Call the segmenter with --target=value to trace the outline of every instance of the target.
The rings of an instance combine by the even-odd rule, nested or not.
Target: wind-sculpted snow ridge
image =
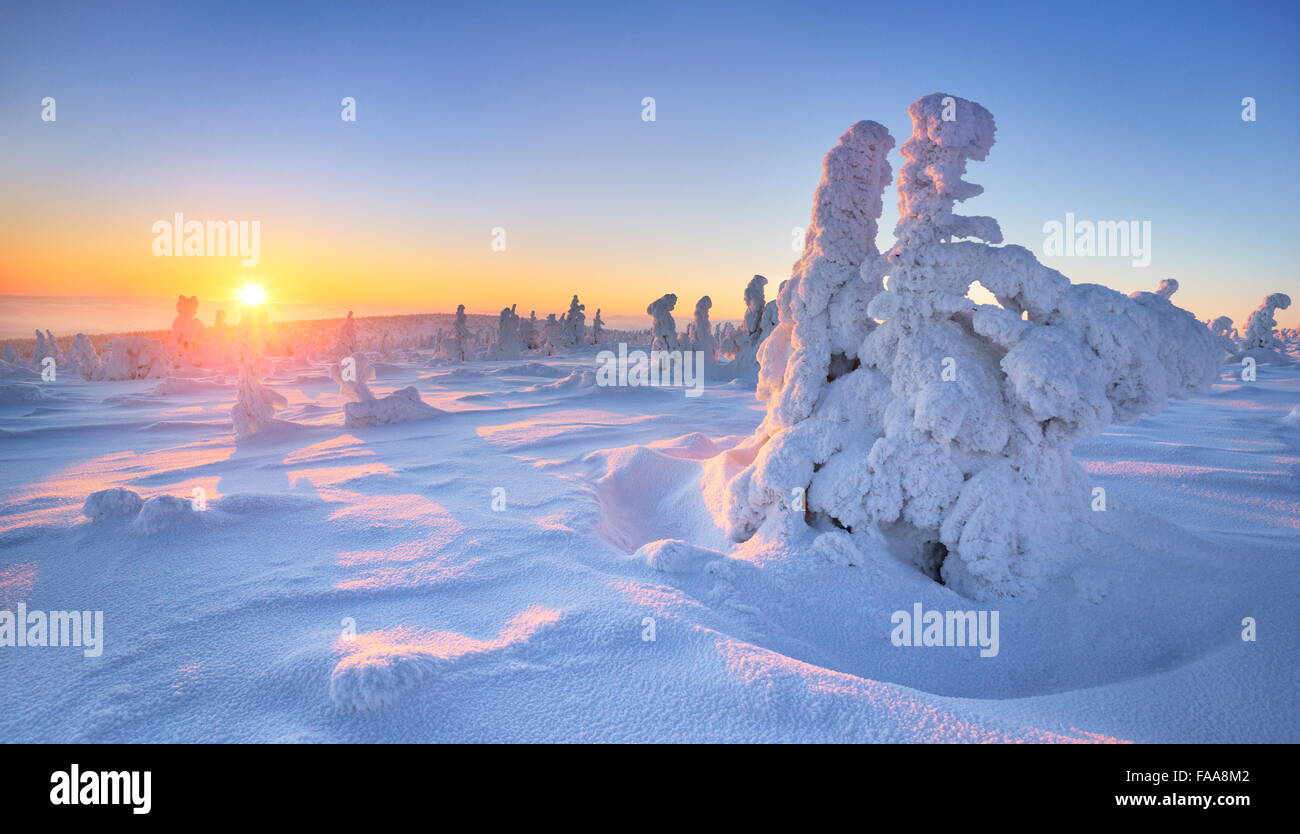
[[[44,390],[38,385],[29,383],[15,382],[0,383],[0,404],[22,404],[46,402],[57,400],[58,398]]]
[[[781,325],[763,346],[758,394],[769,406],[758,433],[714,464],[711,478],[729,481],[720,492],[731,537],[744,541],[771,521],[777,531],[797,512],[811,525],[883,537],[930,576],[969,596],[982,598],[1032,593],[1087,544],[1094,497],[1070,450],[1079,440],[1096,435],[1106,424],[1156,413],[1173,397],[1186,396],[1213,381],[1221,356],[1219,343],[1204,325],[1169,301],[1177,282],[1131,298],[1099,285],[1072,283],[1021,246],[1000,246],[1002,234],[994,218],[953,214],[954,203],[983,193],[981,187],[963,180],[968,160],[983,161],[994,143],[994,117],[975,102],[935,93],[910,105],[914,133],[902,148],[896,245],[882,260],[873,245],[892,140],[881,126],[867,121],[853,126],[825,159],[805,252],[780,297]],[[999,304],[975,304],[967,294],[976,281],[992,292]]]
[[[365,632],[337,641],[336,648],[345,655],[332,670],[328,685],[329,696],[336,707],[347,710],[366,711],[388,706],[405,693],[440,673],[450,671],[476,656],[525,648],[537,632],[553,625],[561,619],[561,612],[534,604],[506,623],[497,637],[485,640],[450,631],[419,631],[408,628],[395,628],[373,632]]]

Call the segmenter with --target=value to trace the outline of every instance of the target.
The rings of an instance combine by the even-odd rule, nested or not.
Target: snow
[[[12,741],[1096,741],[1296,741],[1292,673],[1297,631],[1293,593],[1300,547],[1295,474],[1300,464],[1300,435],[1282,419],[1300,403],[1300,366],[1264,367],[1253,384],[1228,367],[1210,391],[1080,443],[1073,456],[1110,495],[1097,532],[1099,559],[1027,600],[1001,600],[1001,653],[987,660],[959,649],[895,648],[888,642],[893,610],[976,608],[899,557],[884,556],[843,531],[800,530],[800,538],[730,542],[700,491],[706,468],[755,431],[764,414],[751,390],[713,383],[699,399],[645,389],[585,389],[609,394],[589,401],[518,376],[518,363],[474,363],[486,373],[464,380],[425,379],[427,358],[417,353],[385,385],[412,386],[445,413],[434,420],[361,429],[343,427],[344,397],[324,374],[304,382],[290,369],[264,378],[302,429],[237,445],[227,416],[237,392],[231,387],[146,396],[158,381],[88,382],[70,376],[42,386],[70,407],[32,417],[30,405],[0,405],[0,596],[8,607],[105,611],[105,654],[0,648],[0,738]],[[592,370],[591,355],[574,354],[535,363],[555,374]],[[1264,637],[1252,644],[1238,638],[1243,616],[1257,617]],[[208,510],[196,511],[188,499],[196,485],[207,490]],[[102,405],[110,396],[141,394],[129,407]],[[504,489],[504,509],[491,508],[495,488]]]
[[[1300,341],[1272,318],[1290,299],[1274,293],[1248,323],[1241,356],[1278,356],[1256,368],[1226,363],[1232,322],[1201,323],[1176,305],[1177,280],[1131,295],[1071,281],[1002,237],[994,218],[954,215],[954,204],[981,192],[964,174],[993,148],[994,118],[977,103],[935,94],[911,105],[914,133],[904,146],[896,245],[884,254],[874,248],[893,139],[879,123],[856,122],[825,157],[802,255],[771,301],[761,275],[746,286],[744,325],[717,331],[702,297],[682,343],[670,292],[648,305],[649,332],[605,331],[598,308],[590,334],[576,294],[562,318],[504,310],[492,327],[460,308],[446,328],[415,322],[268,323],[247,309],[233,338],[220,310],[211,329],[198,324],[196,299],[182,296],[169,334],[114,337],[101,353],[79,335],[68,353],[77,370],[48,381],[12,352],[0,375],[0,609],[103,611],[104,653],[0,645],[0,742],[1293,742],[1300,509]],[[673,388],[598,385],[600,342],[734,355],[695,397]],[[895,613],[917,610],[997,614],[999,648],[894,644]],[[53,333],[36,331],[34,359],[59,356]],[[971,300],[974,281],[994,294],[996,305]]]

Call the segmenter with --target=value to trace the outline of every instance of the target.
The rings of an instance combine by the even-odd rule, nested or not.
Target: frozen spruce
[[[652,350],[662,350],[669,351],[678,349],[678,336],[672,312],[677,302],[677,296],[669,292],[647,306],[646,312],[652,318],[651,345]]]
[[[570,306],[563,321],[563,344],[567,347],[576,347],[584,344],[585,332],[585,306],[580,303],[576,293],[571,300]]]
[[[100,363],[99,355],[89,337],[83,333],[77,333],[74,339],[71,351],[71,360],[82,379],[90,381],[98,378]]]
[[[465,305],[459,304],[456,311],[453,328],[454,338],[452,349],[452,358],[458,361],[465,361],[467,358],[471,337],[465,313]]]
[[[1277,333],[1276,310],[1285,310],[1290,307],[1291,299],[1287,294],[1278,292],[1267,295],[1258,308],[1250,314],[1247,320],[1244,335],[1241,341],[1239,359],[1250,355],[1257,360],[1284,364],[1290,361],[1280,351],[1284,346]]]
[[[510,308],[503,308],[499,316],[497,340],[490,352],[490,359],[519,359],[523,348],[521,321],[516,312],[516,308],[513,304]]]
[[[852,126],[825,156],[803,253],[783,291],[781,323],[769,337],[762,332],[765,277],[756,275],[746,289],[745,355],[763,344],[758,396],[769,404],[766,417],[753,437],[727,455],[735,460],[753,460],[730,484],[729,531],[734,539],[748,539],[771,512],[790,512],[793,502],[812,496],[827,517],[860,520],[864,512],[855,488],[869,443],[882,431],[877,411],[887,395],[887,382],[878,372],[858,369],[860,347],[872,326],[865,305],[880,288],[882,264],[874,243],[882,204],[881,195],[892,173],[886,156],[895,144],[884,126],[864,120]]]
[[[1234,354],[1238,351],[1237,341],[1238,334],[1230,317],[1226,316],[1220,316],[1206,323],[1211,332],[1219,341],[1225,353]]]
[[[261,383],[268,364],[263,354],[264,342],[262,323],[254,312],[246,311],[241,317],[235,348],[239,372],[236,389],[236,401],[230,412],[236,438],[247,438],[283,427],[288,424],[275,418],[275,412],[288,404],[284,396]]]
[[[735,373],[737,378],[753,383],[758,380],[758,351],[765,336],[763,329],[764,313],[766,303],[765,294],[766,276],[754,275],[746,286],[743,295],[746,308],[742,327],[736,335],[736,358],[734,364]]]
[[[177,315],[173,321],[171,328],[172,350],[178,364],[195,366],[203,364],[204,332],[204,325],[197,319],[198,300],[196,296],[186,297],[179,294],[176,304]]]
[[[170,366],[163,344],[156,339],[145,337],[122,336],[111,339],[100,359],[95,379],[105,381],[160,378],[167,376]]]
[[[872,247],[891,142],[879,124],[858,123],[827,156],[805,253],[781,296],[781,325],[763,348],[759,394],[769,405],[764,423],[751,440],[723,456],[714,476],[730,480],[722,494],[732,537],[744,540],[770,521],[775,536],[795,517],[824,530],[840,528],[874,541],[882,537],[929,575],[966,595],[981,598],[1029,593],[1064,566],[1063,555],[1085,549],[1093,495],[1070,451],[1079,440],[1098,434],[1106,424],[1160,411],[1171,396],[1185,396],[1213,380],[1221,354],[1209,330],[1167,299],[1172,289],[1131,298],[1099,285],[1075,285],[1020,246],[1006,245],[993,218],[953,214],[954,204],[983,192],[964,178],[968,160],[984,160],[994,142],[994,119],[983,106],[935,93],[910,106],[914,134],[902,147],[896,244],[882,261]],[[976,281],[993,294],[998,304],[977,304],[967,295]]]

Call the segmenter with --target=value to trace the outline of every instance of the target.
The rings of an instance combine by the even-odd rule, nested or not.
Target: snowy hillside
[[[344,428],[345,399],[324,365],[313,370],[278,362],[261,383],[280,397],[281,429],[237,439],[231,416],[238,390],[234,377],[3,383],[0,416],[0,609],[103,610],[103,655],[62,647],[5,651],[0,679],[0,739],[11,741],[1295,741],[1296,568],[1300,552],[1300,428],[1283,420],[1300,400],[1300,365],[1260,367],[1258,381],[1242,383],[1229,365],[1211,391],[1079,444],[1074,456],[1109,499],[1090,534],[1103,557],[1054,581],[1034,597],[974,603],[901,558],[865,558],[850,535],[807,528],[804,540],[731,543],[722,511],[701,483],[708,461],[753,433],[764,416],[751,387],[711,381],[700,398],[669,388],[609,388],[590,384],[595,347],[541,360],[480,362],[429,368],[429,350],[377,366],[369,387],[378,398],[412,385],[434,416],[396,425]],[[892,613],[923,610],[992,609],[1000,614],[999,651],[986,658],[974,647],[894,646]],[[137,492],[145,504],[101,499],[93,521],[82,513],[88,495],[117,487]],[[1258,641],[1240,639],[1245,617],[1258,621]]]

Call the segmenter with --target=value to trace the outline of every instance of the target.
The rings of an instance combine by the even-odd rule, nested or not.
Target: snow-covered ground
[[[739,547],[729,542],[701,487],[702,462],[751,434],[764,414],[750,386],[713,383],[697,398],[674,389],[592,387],[593,349],[563,357],[428,367],[423,361],[382,364],[371,387],[380,396],[410,385],[440,414],[398,425],[345,429],[341,397],[326,368],[281,370],[266,381],[287,400],[276,431],[236,441],[230,419],[236,379],[41,383],[42,399],[8,381],[0,394],[0,609],[102,610],[105,634],[102,657],[67,647],[0,647],[0,741],[978,741],[1295,742],[1300,526],[1300,428],[1282,419],[1300,400],[1300,366],[1260,367],[1258,382],[1237,382],[1228,368],[1211,391],[1079,445],[1075,454],[1108,501],[1099,523],[1103,559],[1087,561],[1034,598],[975,603],[888,556],[849,566],[835,534],[779,545],[757,536]],[[895,647],[891,614],[920,604],[927,610],[997,610],[1000,651],[990,658],[969,647]],[[177,502],[135,522],[83,517],[86,496],[113,487],[207,501],[202,511]],[[1243,618],[1255,619],[1259,639],[1242,640]]]

